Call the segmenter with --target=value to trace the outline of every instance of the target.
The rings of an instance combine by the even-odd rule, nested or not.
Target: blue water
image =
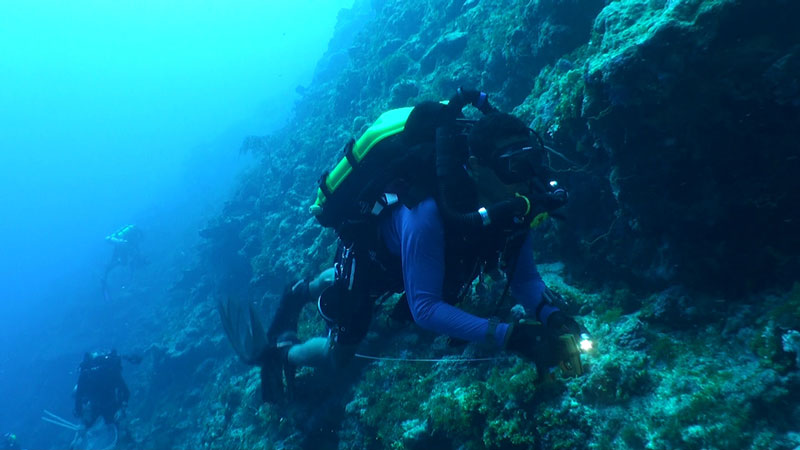
[[[0,333],[0,433],[13,430],[29,448],[64,448],[70,435],[53,426],[43,426],[38,417],[45,408],[70,418],[72,388],[81,356],[86,350],[114,346],[140,350],[160,335],[151,315],[164,300],[164,293],[193,258],[189,252],[204,221],[219,210],[226,193],[249,161],[237,151],[244,136],[265,134],[282,124],[296,99],[295,87],[309,82],[316,62],[325,50],[339,9],[351,6],[354,0],[240,1],[50,1],[0,2]],[[143,270],[150,290],[137,291],[125,286],[135,276],[121,271],[116,274],[115,302],[104,301],[98,283],[112,250],[102,238],[129,222],[138,224],[145,232],[144,250],[153,261],[169,261],[170,271]],[[147,330],[148,335],[130,336],[129,328]]]

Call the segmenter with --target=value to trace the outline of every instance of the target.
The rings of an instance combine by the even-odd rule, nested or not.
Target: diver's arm
[[[511,291],[515,298],[519,300],[524,307],[527,314],[542,323],[546,323],[550,315],[558,310],[558,308],[546,301],[543,296],[546,286],[541,277],[536,267],[533,254],[532,238],[530,232],[522,244],[516,264],[516,268],[512,280]]]
[[[329,268],[320,273],[313,279],[309,283],[308,290],[309,288],[309,301],[316,301],[322,292],[328,287],[332,285],[335,279],[335,272],[334,268]]]
[[[83,411],[83,406],[82,399],[76,395],[75,399],[75,403],[73,413],[76,417],[80,417],[82,415]]]
[[[122,238],[115,233],[115,234],[107,236],[105,239],[113,244],[124,244],[128,242],[126,239]]]
[[[435,201],[428,199],[411,209],[401,207],[393,211],[392,224],[390,234],[394,235],[395,243],[399,243],[405,289],[411,312],[416,323],[426,329],[453,337],[474,342],[485,342],[490,332],[489,320],[475,316],[447,303],[443,299],[443,287],[445,268],[444,228]],[[494,341],[498,346],[502,346],[509,325],[500,322],[492,332]]]
[[[83,411],[83,401],[85,394],[85,377],[81,373],[75,387],[74,392],[75,401],[74,414],[79,417]]]
[[[127,404],[129,400],[130,394],[129,388],[127,386],[124,380],[121,376],[120,376],[118,388],[119,388],[120,395],[120,399],[121,403]]]

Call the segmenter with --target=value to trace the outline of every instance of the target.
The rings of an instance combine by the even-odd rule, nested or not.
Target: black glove
[[[549,329],[558,336],[566,334],[571,334],[577,339],[579,339],[582,333],[585,333],[585,329],[574,319],[561,311],[555,311],[547,318],[547,328]]]
[[[451,99],[449,103],[457,107],[459,111],[469,103],[479,110],[485,115],[497,112],[497,109],[495,108],[489,103],[487,94],[476,89],[461,87],[459,87],[455,96]]]
[[[522,320],[510,326],[509,336],[506,348],[535,363],[540,379],[549,373],[551,368],[558,366],[561,359],[561,349],[562,345],[557,334],[548,327],[536,322]]]
[[[560,189],[554,192],[550,192],[539,194],[533,194],[528,197],[532,204],[531,207],[534,211],[539,213],[544,212],[551,212],[564,206],[568,202],[568,197],[564,189]]]
[[[544,300],[545,300],[550,304],[560,309],[565,309],[568,305],[566,301],[562,295],[557,292],[552,290],[548,287],[546,287],[542,295]]]

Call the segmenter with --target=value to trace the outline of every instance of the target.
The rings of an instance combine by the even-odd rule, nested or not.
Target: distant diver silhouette
[[[127,266],[133,269],[146,265],[147,261],[141,254],[139,245],[143,237],[143,232],[137,225],[126,225],[105,238],[106,241],[114,245],[114,247],[111,259],[106,266],[101,282],[101,289],[105,300],[110,302],[111,296],[108,284],[108,279],[109,275],[113,269],[119,266]]]

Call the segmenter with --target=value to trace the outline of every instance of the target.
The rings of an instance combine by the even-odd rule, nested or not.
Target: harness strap
[[[327,185],[327,179],[330,173],[327,169],[326,171],[322,173],[318,181],[319,188],[323,195],[327,198],[331,198],[332,192]]]
[[[374,216],[378,216],[386,207],[390,207],[399,202],[399,198],[397,194],[388,192],[383,194],[382,194],[374,204],[371,210],[371,214]]]
[[[351,138],[344,146],[344,156],[350,165],[352,169],[356,169],[358,162],[353,152],[355,141],[356,140]]]

